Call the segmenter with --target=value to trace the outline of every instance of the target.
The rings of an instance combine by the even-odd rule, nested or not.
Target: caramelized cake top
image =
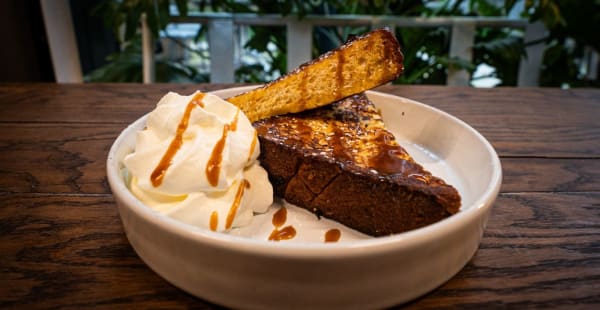
[[[445,184],[445,182],[426,171],[399,145],[394,136],[386,127],[379,111],[363,92],[357,95],[351,96],[324,107],[295,114],[280,115],[254,123],[260,137],[274,142],[280,145],[300,151],[304,156],[316,157],[329,162],[335,162],[344,169],[360,174],[369,175],[380,178],[402,179],[406,182],[425,185]]]

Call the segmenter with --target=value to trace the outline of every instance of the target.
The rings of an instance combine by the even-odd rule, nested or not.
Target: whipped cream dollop
[[[145,130],[137,132],[135,151],[125,157],[124,163],[129,175],[129,187],[133,194],[144,203],[151,208],[183,222],[217,231],[227,231],[233,228],[247,225],[251,222],[254,212],[263,213],[272,204],[273,190],[268,180],[267,173],[259,164],[257,159],[260,149],[256,131],[242,111],[235,106],[215,95],[199,92],[187,97],[171,92],[163,97],[148,117]]]

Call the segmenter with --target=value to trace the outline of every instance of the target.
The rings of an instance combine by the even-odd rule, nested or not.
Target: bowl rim
[[[135,129],[140,127],[141,123],[145,123],[148,113],[141,117],[123,129],[111,146],[106,163],[107,177],[113,195],[123,201],[127,208],[134,212],[145,220],[172,234],[190,241],[240,253],[275,257],[303,259],[338,259],[350,257],[375,256],[388,252],[406,250],[433,242],[440,237],[448,235],[465,225],[485,215],[488,210],[492,207],[500,189],[502,178],[502,172],[500,160],[494,148],[482,134],[460,119],[441,110],[411,99],[376,91],[366,91],[367,95],[372,94],[393,100],[401,100],[421,107],[456,122],[477,138],[481,142],[491,158],[492,172],[491,180],[483,194],[479,197],[467,208],[454,215],[433,224],[403,233],[388,236],[342,243],[296,243],[272,242],[216,232],[203,228],[190,225],[171,218],[143,205],[128,189],[120,175],[121,164],[117,162],[116,155],[117,151],[128,135],[135,134]],[[247,91],[258,86],[243,86],[211,91],[217,95],[221,92],[242,92]]]

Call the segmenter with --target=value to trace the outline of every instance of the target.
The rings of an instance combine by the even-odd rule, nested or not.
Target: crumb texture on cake
[[[261,147],[260,163],[268,172],[276,194],[290,202],[322,216],[332,219],[369,235],[380,236],[407,231],[436,222],[457,212],[460,207],[460,196],[454,188],[424,169],[397,143],[393,134],[386,129],[379,111],[362,92],[321,108],[300,113],[277,116],[253,123],[257,129]]]
[[[248,117],[252,122],[269,117],[289,113],[294,113],[322,106],[338,100],[367,90],[393,80],[403,72],[403,58],[398,41],[392,33],[384,29],[378,29],[366,34],[352,38],[343,45],[299,67],[295,70],[261,87],[233,97],[227,98],[228,101],[238,106]]]

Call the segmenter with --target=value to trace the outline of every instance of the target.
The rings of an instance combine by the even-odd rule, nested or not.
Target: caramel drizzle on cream
[[[281,207],[278,211],[273,214],[272,223],[275,227],[267,240],[277,241],[291,239],[296,236],[296,231],[293,226],[289,225],[280,229],[285,223],[287,219],[287,210],[285,207]]]
[[[157,187],[161,185],[168,167],[171,165],[172,160],[183,144],[183,135],[187,128],[189,123],[189,119],[192,111],[196,106],[204,107],[202,100],[206,94],[199,92],[192,99],[187,106],[183,116],[178,125],[176,134],[160,161],[152,173],[150,177],[151,182],[154,187]]]
[[[210,157],[207,164],[206,169],[206,175],[209,182],[212,186],[217,186],[218,184],[223,155],[223,152],[228,134],[229,131],[237,131],[237,123],[240,109],[237,109],[234,117],[232,121],[224,126],[221,138],[215,145],[213,149]]]
[[[251,161],[249,160],[251,159],[258,140],[257,134],[256,130],[251,144],[251,146],[249,152],[247,161]]]
[[[340,239],[341,235],[341,233],[339,229],[334,229],[336,228],[332,229],[331,229],[326,232],[325,235],[324,241],[327,243],[328,242],[336,242]]]
[[[211,214],[209,226],[211,231],[216,231],[218,226],[218,213],[217,211],[213,211]]]
[[[277,241],[286,240],[294,238],[296,234],[296,229],[292,226],[287,226],[281,229],[274,229],[270,236],[269,235],[269,240],[273,241]]]
[[[231,228],[234,219],[242,199],[244,192],[244,190],[250,186],[249,182],[243,178],[238,187],[235,198],[227,216],[225,229],[226,228],[227,229]]]

